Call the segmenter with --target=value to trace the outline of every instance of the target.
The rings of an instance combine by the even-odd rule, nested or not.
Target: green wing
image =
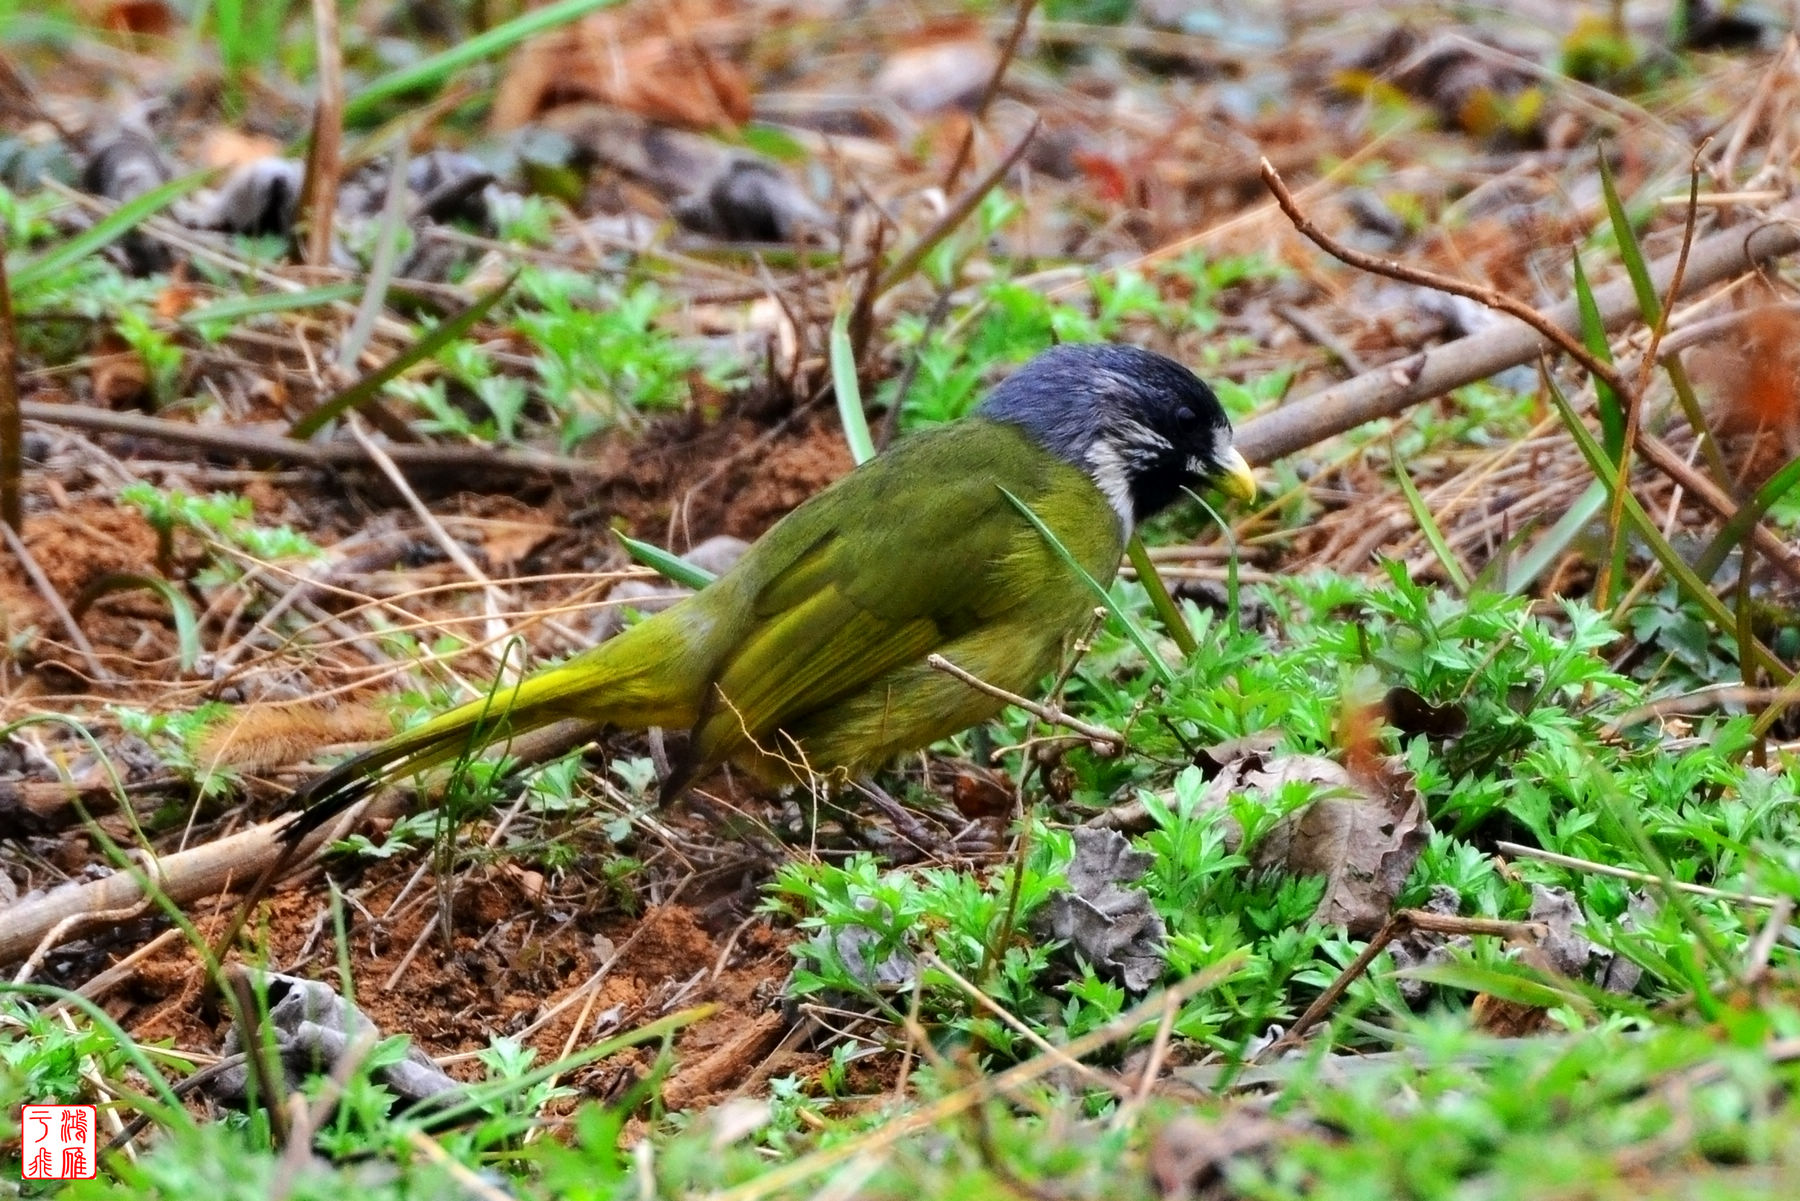
[[[1070,482],[1075,473],[1007,425],[964,423],[940,433],[913,437],[836,484],[765,535],[765,563],[754,564],[740,602],[752,611],[734,651],[719,666],[709,708],[696,726],[692,757],[700,764],[719,762],[754,744],[771,753],[790,754],[793,748],[768,744],[774,732],[866,690],[878,679],[1028,600],[997,566],[1016,553],[1025,524],[1002,493],[1003,487],[1031,503],[1055,480]],[[1117,563],[1116,533],[1102,540]]]

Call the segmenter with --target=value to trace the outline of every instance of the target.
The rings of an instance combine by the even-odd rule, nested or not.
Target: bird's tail
[[[384,784],[432,767],[477,754],[480,750],[569,718],[580,718],[598,727],[645,728],[651,726],[684,727],[696,720],[697,698],[673,694],[669,681],[682,673],[668,670],[651,620],[565,663],[532,674],[514,684],[499,684],[489,693],[398,734],[305,782],[293,795],[291,803],[302,810],[282,834],[292,846]]]

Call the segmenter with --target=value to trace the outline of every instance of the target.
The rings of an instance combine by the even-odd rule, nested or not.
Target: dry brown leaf
[[[1380,759],[1359,778],[1334,761],[1315,756],[1266,757],[1254,754],[1227,768],[1208,786],[1201,805],[1223,804],[1233,792],[1271,798],[1289,783],[1302,782],[1315,786],[1321,794],[1303,809],[1282,819],[1252,850],[1252,864],[1259,869],[1275,868],[1292,874],[1324,876],[1327,888],[1313,916],[1316,921],[1346,927],[1352,934],[1368,934],[1379,928],[1391,913],[1394,902],[1431,830],[1412,777],[1392,759]]]
[[[198,154],[201,165],[212,168],[234,168],[283,155],[283,144],[274,138],[222,127],[210,129],[203,139]]]
[[[90,383],[95,401],[103,407],[116,409],[136,406],[146,399],[149,385],[149,372],[140,354],[112,330],[104,330],[96,337],[94,351],[90,361]]]
[[[115,33],[150,38],[169,37],[182,21],[170,6],[161,0],[110,0],[110,2],[89,6],[93,23]]]
[[[873,80],[872,90],[912,113],[927,114],[951,108],[972,106],[980,97],[999,64],[1000,50],[975,21],[938,26],[889,56]]]
[[[164,321],[174,321],[197,304],[198,294],[194,285],[187,277],[186,262],[177,263],[171,272],[168,284],[158,292],[154,304],[156,315]]]
[[[1147,1155],[1147,1166],[1158,1196],[1166,1201],[1194,1201],[1201,1198],[1226,1198],[1238,1195],[1229,1187],[1227,1173],[1233,1162],[1249,1157],[1264,1160],[1287,1141],[1307,1131],[1300,1123],[1275,1119],[1240,1105],[1215,1116],[1181,1115],[1171,1120],[1153,1135]]]
[[[750,86],[744,71],[707,48],[688,23],[665,19],[659,27],[648,25],[639,13],[601,13],[527,44],[514,59],[498,89],[489,124],[498,132],[518,128],[563,105],[593,102],[614,105],[658,122],[697,129],[740,126],[751,118]]]

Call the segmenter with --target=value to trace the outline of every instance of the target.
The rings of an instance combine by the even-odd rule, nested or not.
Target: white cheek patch
[[[1096,485],[1120,518],[1125,533],[1128,538],[1134,527],[1134,513],[1130,477],[1125,460],[1118,447],[1103,435],[1093,442],[1086,456],[1088,472]]]

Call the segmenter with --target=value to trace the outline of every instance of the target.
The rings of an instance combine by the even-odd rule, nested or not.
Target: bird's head
[[[1039,354],[999,385],[978,410],[987,418],[1019,425],[1048,450],[1085,471],[1119,514],[1127,530],[1172,504],[1183,488],[1210,484],[1240,500],[1256,496],[1256,483],[1248,465],[1233,445],[1230,424],[1211,389],[1180,363],[1157,353],[1129,346],[1067,344]]]

